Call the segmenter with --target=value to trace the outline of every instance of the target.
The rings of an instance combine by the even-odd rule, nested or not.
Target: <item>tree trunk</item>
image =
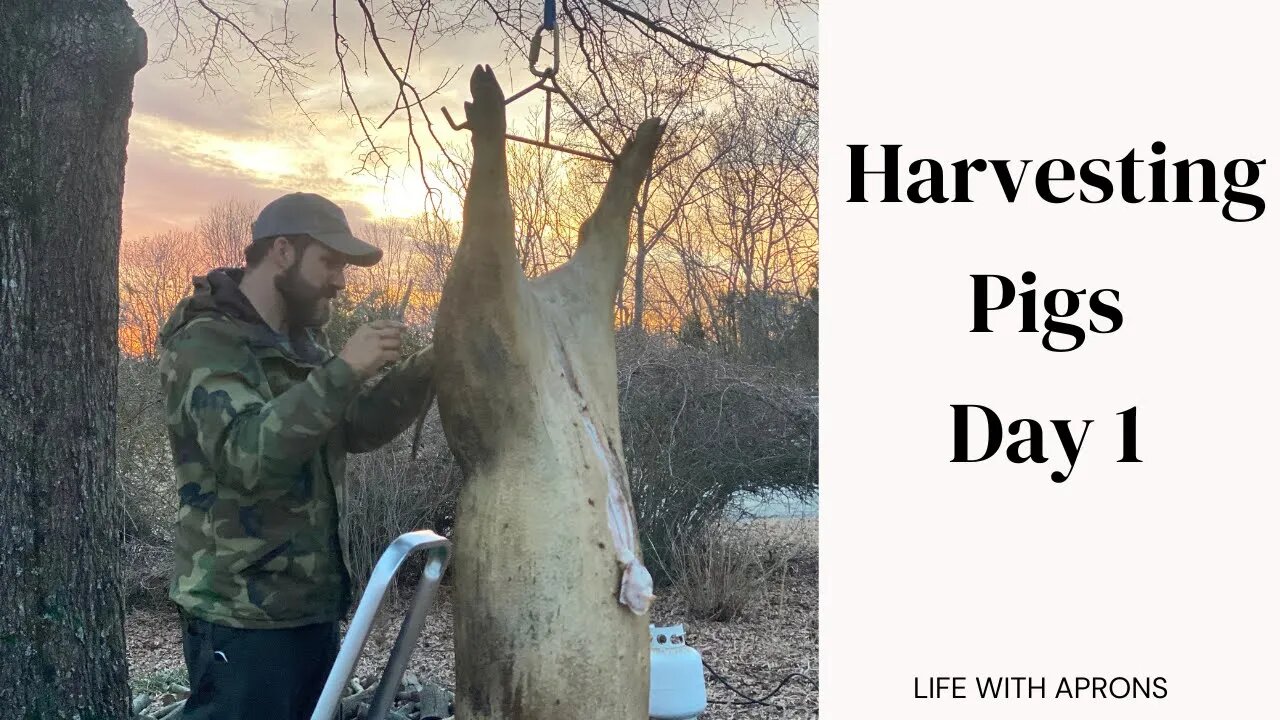
[[[634,267],[634,288],[632,326],[634,330],[643,332],[644,328],[643,322],[646,290],[645,286],[646,278],[645,274],[648,254],[653,245],[647,243],[644,220],[647,207],[647,203],[642,202],[637,209],[636,231],[637,237],[637,246]]]
[[[127,130],[134,74],[145,63],[146,40],[124,0],[8,0],[0,11],[0,483],[0,534],[0,704],[6,717],[96,720],[128,717],[128,694],[120,571],[123,520],[120,487],[115,475],[117,332],[117,271]]]
[[[637,331],[644,331],[643,319],[645,296],[645,271],[647,256],[647,251],[642,240],[637,247],[634,265],[633,300],[632,328]]]

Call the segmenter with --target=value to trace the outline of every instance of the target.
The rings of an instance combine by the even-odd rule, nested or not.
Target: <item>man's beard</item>
[[[284,301],[285,321],[291,331],[307,327],[321,327],[328,322],[331,312],[330,299],[336,295],[336,289],[313,286],[301,277],[298,263],[294,263],[287,270],[276,277],[274,282]]]

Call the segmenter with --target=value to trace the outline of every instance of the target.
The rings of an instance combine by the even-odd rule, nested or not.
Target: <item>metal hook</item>
[[[541,141],[505,133],[506,139],[524,143],[585,158],[613,164],[616,154],[586,116],[559,86],[555,79],[558,72],[560,59],[560,40],[559,29],[555,19],[554,0],[546,0],[544,7],[544,21],[535,32],[531,41],[528,70],[539,80],[506,99],[503,105],[508,105],[534,90],[541,90],[546,93],[544,119],[544,137]],[[551,97],[553,93],[563,98],[587,129],[591,132],[607,155],[600,155],[550,143]],[[542,49],[542,34],[550,29],[553,43],[551,66],[539,72],[537,65]],[[456,123],[446,108],[442,107],[442,113],[454,131],[469,129],[469,122]]]
[[[555,80],[554,74],[541,77],[538,81],[506,99],[503,105],[508,105],[534,90],[542,90],[547,93],[547,120],[550,114],[550,96],[553,92],[563,98],[580,120],[594,136],[608,156],[591,153],[564,146],[549,143],[549,121],[544,128],[544,141],[526,138],[508,133],[503,136],[507,139],[533,145],[585,158],[612,164],[616,154],[582,111],[563,91]],[[470,129],[469,122],[456,123],[446,107],[442,107],[441,111],[451,127],[456,131]]]
[[[545,23],[539,26],[532,39],[530,48],[528,69],[535,77],[549,78],[555,76],[558,71],[560,56],[559,26],[548,28]],[[553,43],[552,50],[552,65],[541,71],[536,68],[541,52],[541,45],[543,32],[550,29]]]

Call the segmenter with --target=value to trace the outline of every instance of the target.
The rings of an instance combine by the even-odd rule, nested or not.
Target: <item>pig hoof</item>
[[[473,101],[465,104],[465,111],[473,133],[485,136],[503,136],[506,130],[504,94],[491,68],[477,65],[470,79],[470,85]]]

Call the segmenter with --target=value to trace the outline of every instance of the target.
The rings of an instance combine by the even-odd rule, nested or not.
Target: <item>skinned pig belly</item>
[[[603,717],[632,718],[630,709],[647,707],[647,686],[634,683],[636,667],[647,671],[647,629],[642,618],[618,607],[616,557],[597,510],[587,500],[601,497],[593,485],[585,494],[580,481],[565,483],[572,465],[548,464],[544,445],[540,462],[524,453],[472,477],[459,499],[459,518],[469,518],[455,529],[456,599],[468,612],[455,614],[459,718],[528,718],[532,720],[598,720]]]
[[[621,575],[616,594],[618,603],[625,606],[637,616],[647,613],[654,598],[652,576],[640,560],[639,540],[620,444],[599,419],[600,395],[592,390],[599,380],[579,373],[580,361],[570,352],[565,339],[573,336],[561,317],[557,317],[550,344],[554,348],[553,361],[559,372],[552,372],[551,377],[560,377],[560,383],[551,388],[549,394],[566,398],[566,402],[557,403],[558,408],[577,408],[577,418],[557,418],[563,426],[577,426],[579,431],[576,438],[578,456],[585,456],[587,475],[594,480],[602,476],[603,488],[597,479],[592,485],[594,490],[603,489],[604,501],[603,508],[594,505],[595,511],[603,513],[608,533],[608,541],[613,550]],[[615,370],[607,373],[608,382],[614,382]]]
[[[622,573],[617,602],[626,606],[635,614],[642,615],[647,612],[654,598],[652,576],[639,559],[638,533],[634,523],[634,511],[624,491],[626,479],[623,463],[612,443],[603,438],[588,410],[584,409],[582,413],[583,428],[587,438],[587,443],[605,472],[607,488],[606,515],[610,538]]]

